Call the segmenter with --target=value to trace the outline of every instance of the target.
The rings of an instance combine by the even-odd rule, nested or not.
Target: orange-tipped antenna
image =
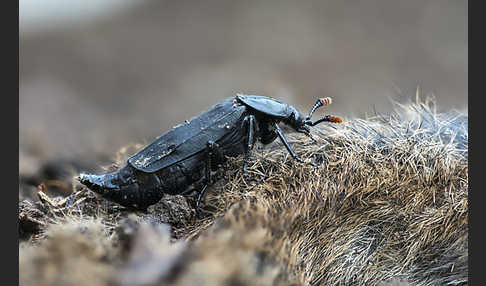
[[[310,126],[314,126],[322,122],[340,123],[342,123],[342,119],[341,118],[329,115],[326,116],[314,122],[307,120],[305,124]]]
[[[318,98],[316,102],[310,111],[308,116],[307,116],[306,120],[310,120],[312,116],[316,109],[322,106],[324,106],[328,105],[332,103],[332,99],[330,97],[327,97],[323,98]]]
[[[329,118],[329,122],[336,123],[342,123],[342,119],[338,117],[330,116]]]
[[[320,103],[321,101],[322,106],[330,105],[332,103],[332,99],[330,97],[326,97],[324,98],[319,98]]]

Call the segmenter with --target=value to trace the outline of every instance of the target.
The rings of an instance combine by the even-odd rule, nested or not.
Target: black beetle
[[[318,99],[307,116],[302,115],[295,107],[269,97],[239,94],[235,97],[229,98],[215,105],[205,112],[175,127],[129,158],[126,166],[114,172],[100,175],[80,173],[78,180],[93,191],[100,194],[105,198],[124,206],[145,209],[149,206],[158,202],[164,194],[187,194],[194,190],[199,190],[196,210],[198,210],[200,201],[211,180],[211,171],[216,171],[224,162],[226,156],[234,157],[245,153],[243,169],[245,175],[250,154],[256,139],[267,145],[279,137],[291,156],[300,162],[307,163],[299,158],[286,139],[278,123],[282,122],[299,132],[312,138],[309,127],[326,121],[340,123],[341,119],[328,115],[314,122],[310,120],[315,110],[320,107],[332,103],[330,98]]]

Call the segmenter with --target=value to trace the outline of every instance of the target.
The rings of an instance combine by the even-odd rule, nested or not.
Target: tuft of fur
[[[284,264],[277,260],[273,250],[278,246],[268,244],[272,239],[274,235],[270,230],[257,222],[253,226],[248,226],[248,222],[244,220],[224,221],[230,225],[215,227],[193,242],[193,246],[188,254],[189,258],[170,285],[251,285],[303,285],[294,277],[289,275]]]
[[[113,275],[114,268],[110,263],[113,259],[115,252],[111,245],[110,239],[106,234],[105,228],[101,221],[72,219],[50,225],[45,232],[46,239],[35,245],[24,242],[20,244],[19,253],[19,285],[98,285],[105,285],[109,277]]]

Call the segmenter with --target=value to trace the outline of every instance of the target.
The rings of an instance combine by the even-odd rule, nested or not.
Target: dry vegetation
[[[467,115],[454,112],[437,114],[432,100],[399,106],[394,114],[364,119],[350,119],[341,124],[314,129],[315,142],[296,134],[288,136],[300,157],[322,163],[318,169],[294,161],[278,143],[257,150],[254,154],[248,180],[241,175],[242,158],[230,159],[205,198],[204,217],[198,218],[193,211],[194,199],[168,195],[144,213],[127,210],[96,196],[78,184],[74,188],[74,203],[68,207],[62,196],[50,198],[41,193],[37,202],[23,200],[19,202],[20,232],[24,238],[20,244],[20,285],[334,285],[462,285],[467,283],[468,271],[468,149]]]

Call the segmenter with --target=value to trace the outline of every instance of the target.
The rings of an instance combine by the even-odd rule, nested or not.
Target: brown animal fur
[[[436,114],[432,101],[399,106],[396,114],[365,119],[346,120],[340,125],[314,129],[315,143],[305,137],[293,134],[288,137],[299,156],[322,163],[318,169],[294,161],[278,143],[255,152],[249,168],[250,178],[245,181],[241,173],[242,158],[230,159],[205,198],[206,217],[197,219],[191,210],[178,212],[179,222],[181,212],[190,217],[174,225],[171,212],[163,213],[157,205],[184,198],[166,196],[146,214],[136,214],[143,221],[172,223],[172,240],[184,240],[190,243],[185,258],[165,285],[191,285],[195,280],[202,285],[271,285],[275,284],[318,285],[384,285],[398,281],[412,285],[458,285],[467,283],[468,197],[467,116],[459,113]],[[113,204],[92,198],[77,205],[89,204],[94,213],[103,220],[110,236],[117,236],[113,230],[121,219],[127,216],[128,212],[115,212],[110,208]],[[44,277],[42,270],[31,272],[36,255],[23,258],[20,265],[21,274]],[[106,270],[111,281],[127,268],[119,267],[115,272]],[[51,236],[43,242],[51,245],[56,243]],[[121,266],[130,264],[119,256]],[[84,188],[78,197],[86,196]]]

